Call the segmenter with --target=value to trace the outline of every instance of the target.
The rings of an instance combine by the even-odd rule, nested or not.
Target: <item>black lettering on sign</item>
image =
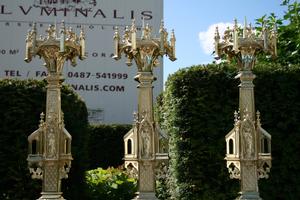
[[[12,77],[21,77],[22,76],[20,71],[18,70],[4,70],[5,74],[5,76]]]
[[[104,18],[106,18],[106,15],[104,13],[101,9],[98,9],[94,15],[93,17],[95,18],[96,16],[100,15]]]
[[[142,18],[142,19],[149,20],[151,20],[153,18],[152,13],[152,11],[143,11],[141,12]]]
[[[118,16],[117,10],[113,10],[113,17],[116,19],[124,19],[124,16]]]
[[[6,50],[4,49],[0,49],[0,54],[5,55],[6,54]]]
[[[78,13],[79,13],[83,16],[88,17],[88,13],[89,9],[85,9],[81,8],[80,9],[76,8],[75,11],[75,16],[78,17]]]
[[[0,49],[0,54],[4,55],[8,54],[11,55],[15,55],[19,53],[19,49],[11,49],[7,50],[3,49]]]
[[[0,14],[6,15],[10,15],[13,13],[8,11],[7,10],[7,9],[5,5],[1,5],[0,8]]]
[[[36,77],[46,77],[48,75],[46,71],[36,71],[35,74]]]
[[[25,16],[26,15],[30,12],[30,11],[32,8],[32,6],[31,6],[26,10],[22,7],[24,6],[19,6],[19,7]]]
[[[76,84],[71,84],[74,90],[79,91],[89,91],[96,92],[100,91],[109,92],[124,92],[125,90],[125,86],[121,85],[106,85],[102,86],[98,85],[92,85]]]
[[[43,7],[42,6],[40,15],[43,16],[44,14],[43,15],[44,11],[49,17],[53,11],[54,16],[57,16],[57,12],[56,8]]]

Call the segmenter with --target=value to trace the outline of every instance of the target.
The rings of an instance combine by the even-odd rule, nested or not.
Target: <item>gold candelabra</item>
[[[227,28],[224,33],[223,40],[221,41],[218,29],[216,27],[215,38],[215,52],[218,59],[224,54],[230,60],[234,57],[238,62],[239,74],[235,77],[241,80],[239,92],[239,112],[234,112],[234,128],[225,136],[226,144],[226,156],[227,166],[231,178],[235,178],[241,180],[241,187],[240,196],[236,199],[246,200],[250,199],[257,200],[261,200],[258,187],[258,179],[263,178],[268,178],[271,166],[271,136],[267,131],[262,128],[261,124],[260,111],[255,112],[254,93],[254,86],[253,81],[255,77],[252,71],[255,64],[257,54],[262,51],[269,53],[274,57],[277,55],[277,39],[276,26],[271,32],[264,24],[260,33],[259,33],[249,25],[248,27],[245,18],[245,24],[243,28],[239,27],[236,20],[233,29]]]
[[[61,179],[68,177],[68,173],[70,169],[72,157],[71,152],[71,142],[72,138],[69,132],[65,129],[63,113],[61,109],[61,84],[63,80],[62,72],[65,61],[69,59],[73,67],[76,65],[76,56],[81,60],[85,58],[85,35],[82,28],[79,37],[76,34],[71,28],[66,29],[64,22],[62,22],[58,36],[56,26],[50,25],[46,32],[46,36],[37,36],[36,24],[34,24],[32,30],[28,32],[26,40],[26,56],[25,61],[30,62],[36,55],[43,58],[48,72],[46,79],[48,83],[47,88],[46,115],[42,112],[40,121],[39,128],[28,137],[29,145],[28,164],[33,179],[42,179],[42,190],[40,200],[62,200],[61,183]]]
[[[154,120],[153,109],[153,87],[152,82],[156,81],[153,73],[153,68],[159,65],[158,58],[167,55],[171,61],[175,61],[175,38],[174,31],[171,32],[170,40],[168,40],[168,33],[164,27],[164,23],[162,21],[159,32],[161,37],[156,38],[151,35],[152,29],[147,23],[145,27],[144,22],[143,23],[141,33],[141,37],[137,37],[137,28],[133,20],[131,27],[126,27],[122,39],[117,28],[115,31],[114,38],[115,54],[113,58],[117,60],[121,58],[121,54],[124,53],[127,58],[126,64],[131,67],[132,63],[134,59],[138,69],[138,73],[135,79],[138,83],[138,111],[135,117],[135,122],[132,129],[124,136],[125,154],[125,167],[138,176],[138,195],[135,199],[157,199],[155,196],[155,173],[157,165],[162,164],[168,160],[168,153],[162,151],[163,147],[159,140],[161,134],[158,125]]]

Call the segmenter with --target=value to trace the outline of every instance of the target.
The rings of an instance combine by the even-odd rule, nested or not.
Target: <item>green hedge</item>
[[[166,89],[158,109],[161,114],[159,118],[162,122],[162,125],[170,135],[170,165],[169,192],[172,199],[191,200],[224,200],[235,198],[240,188],[238,180],[230,180],[224,159],[225,153],[225,141],[224,136],[233,128],[233,112],[238,109],[238,88],[239,80],[233,79],[237,72],[233,67],[222,65],[210,65],[206,66],[194,66],[181,70],[170,76],[166,84]],[[272,148],[273,164],[269,180],[260,180],[260,193],[264,200],[272,200],[276,199],[293,200],[300,199],[300,170],[300,163],[299,159],[300,151],[300,102],[300,70],[296,67],[267,66],[259,66],[254,70],[257,77],[254,82],[255,88],[256,109],[260,110],[263,126],[272,136]]]
[[[0,148],[0,199],[35,199],[40,196],[41,188],[41,181],[31,180],[26,160],[28,151],[27,136],[38,128],[39,118],[41,112],[45,112],[46,94],[46,82],[30,80],[26,81],[14,80],[1,80],[0,83]],[[87,127],[87,110],[84,103],[72,90],[65,86],[62,87],[62,109],[64,113],[66,129],[72,134],[72,152],[73,156],[72,167],[69,175],[69,179],[63,181],[63,187],[64,197],[68,199],[85,199],[84,186],[84,173],[87,167],[87,157],[86,144],[88,140]]]
[[[100,167],[104,168],[113,167],[118,167],[124,163],[123,159],[124,155],[124,147],[123,136],[131,129],[132,125],[94,125],[89,127],[90,131],[90,138],[88,146],[89,158],[90,158],[89,163],[89,169],[94,169]]]

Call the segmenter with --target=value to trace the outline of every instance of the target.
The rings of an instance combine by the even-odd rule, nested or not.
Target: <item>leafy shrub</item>
[[[127,174],[123,170],[116,168],[109,168],[106,170],[101,168],[97,168],[86,172],[86,182],[88,186],[89,200],[98,200],[102,199],[109,200],[128,200],[133,199],[137,190],[137,182],[134,178],[129,178]]]

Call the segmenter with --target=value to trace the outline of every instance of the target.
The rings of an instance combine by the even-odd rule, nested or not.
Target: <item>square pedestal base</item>
[[[42,192],[41,194],[42,196],[37,200],[65,200],[63,197],[61,192],[52,192],[54,193],[48,192]]]
[[[260,197],[258,192],[240,192],[241,195],[237,198],[235,199],[238,200],[262,200],[262,198]]]
[[[154,192],[138,192],[137,195],[133,200],[158,200],[157,197],[156,197]]]

